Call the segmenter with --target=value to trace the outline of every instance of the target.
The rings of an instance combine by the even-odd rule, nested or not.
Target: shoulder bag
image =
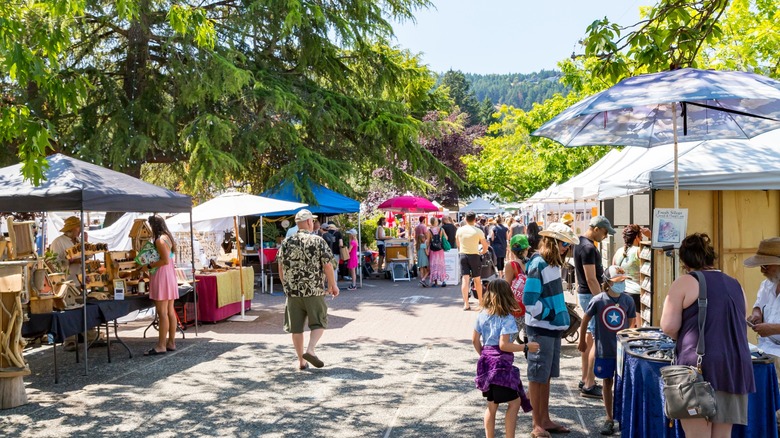
[[[442,235],[442,247],[444,251],[450,251],[452,248],[450,243],[446,235]]]
[[[663,383],[663,393],[665,400],[665,415],[671,419],[685,419],[704,418],[710,421],[715,416],[717,409],[714,390],[710,384],[704,380],[701,371],[702,359],[705,353],[704,330],[707,307],[707,289],[705,277],[701,271],[695,271],[691,273],[696,276],[699,282],[698,319],[699,337],[696,350],[697,356],[697,366],[672,365],[661,368],[661,372]]]

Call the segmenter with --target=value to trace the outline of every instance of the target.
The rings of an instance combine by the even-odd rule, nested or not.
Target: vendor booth
[[[38,187],[23,178],[20,164],[0,169],[0,211],[17,212],[79,211],[81,215],[81,248],[74,247],[73,258],[81,258],[81,277],[86,285],[78,293],[82,302],[87,303],[87,290],[95,283],[102,286],[105,280],[102,275],[87,276],[87,257],[94,253],[107,251],[108,247],[104,244],[89,244],[84,241],[84,212],[122,212],[142,210],[156,212],[190,212],[192,198],[145,182],[130,176],[59,154],[47,157],[48,166],[44,175],[45,180]],[[88,374],[87,329],[100,324],[99,319],[90,318],[92,305],[80,305],[81,318],[76,329],[84,335],[84,372]],[[58,279],[47,274],[40,277],[42,287],[38,293],[45,296]],[[57,340],[63,333],[55,323],[59,318],[52,317],[48,332]],[[21,256],[12,252],[9,258],[23,259],[40,267],[41,261],[36,261],[33,255]],[[91,260],[89,266],[100,266],[100,260]],[[111,298],[113,291],[105,294],[101,298]],[[63,302],[67,302],[69,293],[64,293]],[[104,319],[112,315],[101,312]],[[39,311],[43,307],[39,296]],[[69,290],[73,286],[64,286]]]
[[[236,269],[203,269],[200,276],[196,276],[196,280],[208,283],[209,299],[200,304],[199,309],[206,311],[210,321],[215,322],[238,313],[242,314],[239,320],[254,320],[245,316],[245,310],[251,307],[254,288],[254,273],[251,267],[241,268],[242,250],[240,242],[236,247],[238,264]],[[193,228],[198,228],[201,223],[207,228],[213,227],[212,221],[221,221],[227,218],[232,218],[236,240],[239,235],[238,217],[253,215],[270,214],[294,208],[303,208],[306,204],[273,199],[239,192],[228,192],[195,207],[190,216],[176,215],[166,221],[172,224],[190,223]]]
[[[618,333],[618,366],[614,397],[614,418],[620,423],[622,435],[636,438],[683,437],[684,433],[678,421],[671,421],[664,415],[664,398],[662,390],[661,368],[670,364],[675,342],[656,329],[635,330],[629,329]],[[780,408],[780,391],[775,367],[768,357],[757,352],[752,355],[756,392],[748,395],[748,422],[747,426],[735,425],[732,430],[731,437],[764,437],[771,438],[779,436],[774,412]]]
[[[361,206],[360,202],[343,195],[311,180],[307,180],[308,186],[311,191],[313,202],[305,208],[316,215],[329,216],[343,214],[358,213],[358,253],[362,254],[362,236],[361,227],[362,223]],[[293,202],[304,202],[301,193],[297,190],[293,181],[287,180],[276,186],[270,188],[261,194],[266,197]],[[269,216],[293,216],[300,208],[274,213]],[[263,272],[266,268],[266,264],[273,277],[272,261],[261,260]],[[360,284],[362,287],[363,275],[363,269],[358,269],[360,277]],[[268,289],[272,290],[273,284]]]

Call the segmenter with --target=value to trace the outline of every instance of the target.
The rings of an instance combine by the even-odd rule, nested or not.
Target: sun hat
[[[79,218],[75,216],[72,216],[65,219],[64,224],[60,231],[64,233],[81,227],[81,222]]]
[[[530,247],[530,245],[527,236],[523,234],[517,234],[510,239],[510,249],[513,251],[519,252],[524,250]]]
[[[339,229],[334,222],[330,222],[327,229],[333,231],[337,231]]]
[[[780,265],[780,236],[768,239],[762,240],[759,245],[756,255],[750,257],[743,262],[746,267],[757,267],[763,265]]]
[[[623,269],[616,265],[611,265],[604,271],[603,276],[603,280],[606,282],[611,282],[611,283],[624,281],[629,278]]]
[[[309,210],[305,209],[301,209],[295,216],[295,222],[303,222],[307,220],[312,219],[315,217],[313,215]]]
[[[600,215],[593,217],[590,221],[589,226],[592,227],[605,228],[610,235],[615,235],[616,231],[612,226],[609,220],[604,216]]]
[[[542,236],[550,237],[560,241],[569,243],[575,245],[579,243],[579,239],[569,227],[562,223],[556,222],[549,225],[546,229],[542,230],[539,234]]]
[[[572,213],[568,212],[566,213],[564,213],[561,218],[561,222],[567,225],[568,225],[574,221],[574,217]]]

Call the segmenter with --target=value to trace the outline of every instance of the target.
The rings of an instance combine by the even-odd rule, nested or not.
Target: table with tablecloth
[[[85,331],[85,312],[86,314],[86,330],[104,325],[108,327],[109,322],[114,322],[114,329],[115,337],[127,350],[132,358],[130,350],[118,336],[116,330],[116,319],[126,315],[133,311],[155,306],[146,294],[139,296],[126,296],[126,300],[91,300],[84,306],[61,311],[55,311],[47,313],[30,315],[29,320],[23,323],[22,330],[22,337],[29,338],[49,335],[55,344],[54,354],[55,376],[55,383],[59,382],[59,375],[57,367],[56,344],[62,343],[69,337],[81,334]],[[110,340],[106,339],[109,344],[107,350],[108,361],[111,362]],[[78,348],[76,352],[78,361]]]
[[[679,421],[673,421],[673,427],[669,427],[669,422],[664,413],[663,383],[661,379],[660,369],[670,363],[651,360],[625,353],[623,360],[622,376],[616,377],[614,400],[614,418],[620,422],[622,436],[655,438],[664,437],[685,437]],[[772,363],[754,361],[753,366],[757,392],[749,395],[748,408],[748,426],[735,425],[732,430],[732,437],[762,437],[769,438],[778,436],[775,413],[780,407],[780,393],[776,371]]]
[[[240,313],[242,300],[241,277],[243,277],[243,287],[245,298],[245,310],[250,309],[254,293],[254,271],[252,267],[241,267],[242,273],[237,269],[232,269],[223,272],[196,274],[198,297],[198,317],[200,321],[211,322],[217,322]]]

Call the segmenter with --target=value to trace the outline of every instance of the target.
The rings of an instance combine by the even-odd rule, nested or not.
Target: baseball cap
[[[607,230],[608,234],[613,235],[617,232],[612,226],[609,220],[604,216],[600,215],[593,217],[590,221],[589,226],[594,227],[603,228]]]
[[[603,278],[604,282],[620,282],[624,281],[629,278],[625,273],[623,269],[616,265],[611,265],[604,271]]]
[[[353,229],[348,230],[347,233],[348,234],[356,235],[358,234],[356,229],[353,228]]]
[[[301,209],[295,216],[295,221],[298,222],[303,222],[307,220],[312,219],[315,217],[313,215],[309,210],[305,209]]]
[[[513,251],[522,251],[530,246],[527,236],[522,234],[514,235],[510,240],[510,249]]]

